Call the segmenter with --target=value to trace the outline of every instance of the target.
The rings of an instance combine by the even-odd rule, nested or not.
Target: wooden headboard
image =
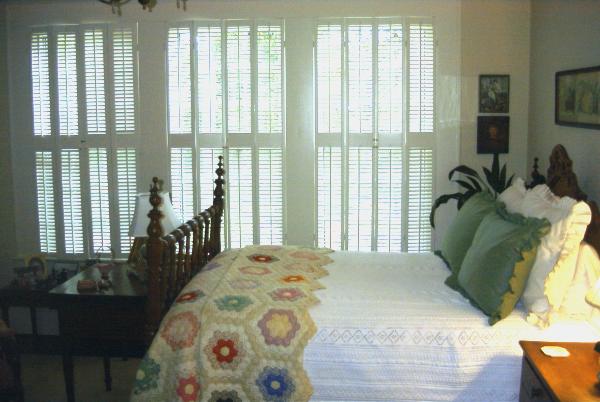
[[[163,233],[161,222],[163,215],[160,209],[162,202],[160,195],[161,187],[160,181],[155,176],[150,191],[150,202],[153,208],[148,214],[150,221],[147,231],[148,237],[146,245],[147,280],[146,326],[145,331],[148,341],[152,340],[159,326],[162,319],[177,296],[197,272],[221,251],[221,228],[224,209],[224,181],[223,157],[219,155],[217,167],[213,201],[212,205],[168,234]]]
[[[550,164],[547,173],[547,184],[553,193],[559,197],[568,196],[579,201],[586,201],[590,207],[592,214],[592,219],[587,229],[584,240],[595,248],[600,255],[600,213],[597,203],[588,199],[587,194],[580,189],[577,178],[573,170],[573,163],[568,154],[564,146],[558,144],[553,149],[549,160]],[[540,175],[535,164],[532,176],[535,180]]]

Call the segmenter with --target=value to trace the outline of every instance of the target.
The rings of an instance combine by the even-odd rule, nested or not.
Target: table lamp
[[[148,214],[152,209],[150,202],[150,193],[141,193],[136,196],[136,203],[135,210],[131,224],[129,234],[134,240],[128,259],[128,263],[137,266],[138,268],[141,256],[140,251],[148,236],[147,229],[150,222]],[[161,226],[162,224],[163,234],[168,234],[182,224],[176,215],[171,203],[170,197],[168,192],[161,192],[162,203],[158,208],[162,213]]]

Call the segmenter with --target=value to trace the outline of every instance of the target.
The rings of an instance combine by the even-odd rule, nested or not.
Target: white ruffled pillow
[[[522,205],[527,191],[523,179],[517,178],[513,180],[511,185],[506,189],[498,196],[498,200],[505,204],[507,210],[512,213],[518,213],[522,214]]]
[[[528,280],[523,296],[524,303],[529,312],[533,315],[530,320],[541,326],[549,324],[548,317],[551,313],[559,310],[575,273],[580,243],[583,239],[587,226],[591,219],[591,212],[588,205],[584,202],[579,202],[569,197],[556,197],[546,185],[540,185],[526,192],[521,208],[522,214],[528,217],[545,218],[551,223],[550,232],[542,239],[537,251],[537,255]]]

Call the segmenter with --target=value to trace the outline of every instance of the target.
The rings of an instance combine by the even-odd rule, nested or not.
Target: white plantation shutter
[[[228,159],[227,164],[229,183],[228,182],[229,195],[229,224],[230,242],[232,248],[238,248],[253,244],[253,194],[252,171],[252,152],[250,148],[231,148],[228,152]]]
[[[171,148],[171,186],[172,202],[175,212],[181,223],[185,222],[193,217],[195,213],[194,208],[194,191],[193,168],[193,153],[191,148]]]
[[[62,32],[57,34],[57,66],[58,98],[59,126],[59,134],[69,136],[78,135],[78,106],[77,57],[76,34],[73,32]]]
[[[282,37],[281,26],[275,25],[260,25],[257,29],[257,53],[258,97],[258,111],[257,116],[259,133],[281,133],[283,124],[282,113]]]
[[[61,171],[62,201],[64,225],[64,232],[65,252],[69,254],[80,254],[84,252],[82,210],[82,202],[80,172],[79,150],[73,149],[65,149],[61,151]]]
[[[430,24],[420,24],[410,23],[409,42],[409,132],[415,132],[428,133],[433,132],[434,106],[434,45],[433,26]]]
[[[402,226],[403,214],[403,148],[379,148],[378,153],[378,204],[377,251],[398,252],[402,251],[403,225]]]
[[[427,222],[433,194],[433,151],[434,137],[418,135],[422,133],[434,133],[434,41],[432,24],[397,18],[373,19],[349,19],[337,23],[325,22],[317,24],[316,56],[317,138],[317,245],[354,250],[407,251],[419,252],[428,251],[431,246],[431,231]],[[403,99],[408,93],[408,102]]]
[[[100,29],[93,29],[84,31],[84,52],[85,74],[86,105],[87,117],[87,134],[106,134],[106,115],[105,92],[104,59],[104,32]]]
[[[137,176],[137,171],[136,150],[132,148],[119,148],[117,151],[117,173],[119,228],[119,234],[121,253],[125,254],[129,253],[132,243],[132,239],[129,235],[129,227],[132,220],[135,207],[137,190],[136,186]]]
[[[33,116],[34,136],[46,136],[51,135],[50,104],[50,87],[49,64],[49,57],[48,32],[38,32],[32,34],[31,41],[31,63],[32,85]]]
[[[377,76],[378,88],[377,92],[378,96],[377,102],[378,118],[378,130],[379,134],[397,134],[403,131],[403,54],[403,35],[402,24],[393,24],[380,24],[378,27],[378,45]]]
[[[317,30],[316,70],[317,80],[317,127],[318,133],[340,133],[342,129],[341,125],[342,119],[342,26],[338,24],[319,24]]]
[[[227,27],[227,70],[228,108],[227,117],[229,133],[251,133],[251,114],[252,97],[251,90],[251,35],[250,26],[238,25]]]
[[[348,129],[349,133],[373,133],[373,118],[372,114],[373,108],[373,48],[372,25],[348,25],[348,117],[349,125]]]
[[[431,229],[428,217],[432,206],[433,190],[433,152],[431,149],[419,148],[413,148],[409,150],[408,159],[408,221],[407,250],[410,252],[424,252],[431,250]]]
[[[222,130],[222,114],[223,104],[222,97],[223,91],[222,62],[221,51],[222,53],[221,26],[198,26],[196,39],[197,55],[198,117],[199,121],[198,128],[199,133],[208,134],[220,134]]]
[[[117,134],[127,134],[135,132],[136,127],[135,116],[135,81],[134,58],[134,38],[132,29],[119,28],[113,31],[113,48],[114,110],[115,130]]]
[[[348,241],[347,249],[353,251],[371,251],[372,212],[372,187],[373,183],[372,164],[372,148],[368,147],[352,147],[349,149],[348,164]]]
[[[168,37],[168,89],[169,133],[174,134],[188,134],[192,132],[191,101],[191,39],[190,28],[185,27],[169,28]]]
[[[259,151],[259,169],[258,173],[259,179],[258,189],[259,197],[259,217],[260,223],[259,228],[260,244],[278,245],[283,243],[283,171],[282,150],[279,148],[261,148]]]
[[[110,226],[109,191],[108,180],[108,157],[106,148],[90,148],[88,152],[89,154],[89,177],[90,197],[92,236],[92,249],[94,253],[101,251],[107,253],[111,247]]]
[[[36,190],[37,200],[38,222],[40,251],[46,253],[56,253],[56,231],[55,227],[54,194],[53,163],[52,152],[46,151],[39,151],[35,153],[36,173]]]
[[[317,198],[318,196],[317,227],[318,231],[317,245],[321,247],[329,247],[335,249],[341,249],[342,243],[342,179],[341,175],[342,159],[341,148],[337,147],[319,147],[317,157]]]

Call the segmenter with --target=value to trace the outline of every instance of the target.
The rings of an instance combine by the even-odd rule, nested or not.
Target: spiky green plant
[[[485,182],[478,173],[473,169],[465,165],[461,165],[456,167],[449,172],[448,179],[456,183],[461,187],[461,191],[454,193],[442,195],[435,200],[430,213],[430,225],[435,228],[434,219],[437,208],[451,200],[456,200],[457,204],[457,209],[460,209],[469,198],[475,194],[482,191],[488,191],[496,197],[507,188],[511,185],[514,175],[513,173],[507,181],[506,163],[500,169],[499,160],[499,156],[496,152],[493,156],[492,168],[481,167],[486,178]],[[459,174],[463,177],[454,179],[455,174]]]

